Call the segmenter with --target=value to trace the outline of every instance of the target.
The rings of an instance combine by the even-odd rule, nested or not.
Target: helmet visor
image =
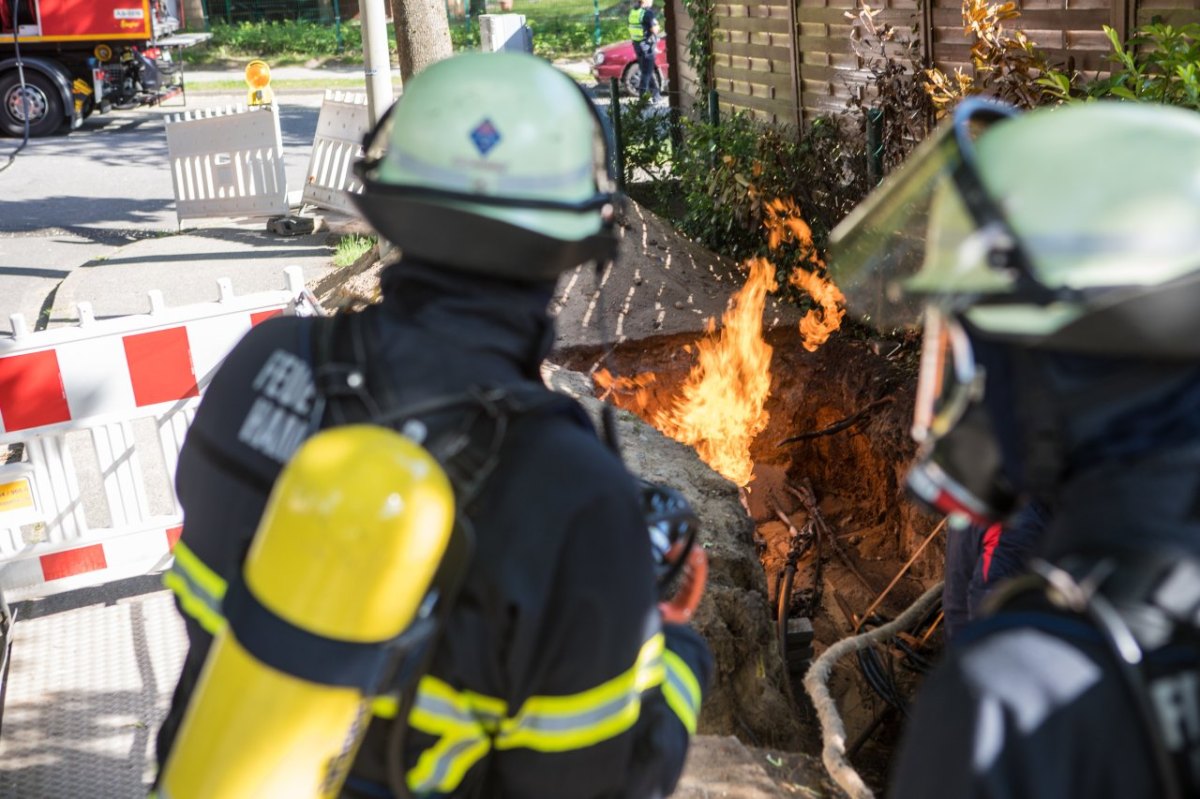
[[[918,329],[925,292],[949,293],[955,291],[952,274],[948,285],[929,286],[914,280],[927,264],[930,246],[930,224],[932,217],[958,219],[961,235],[986,231],[992,237],[999,227],[1002,237],[1016,245],[999,212],[984,191],[974,166],[972,143],[988,125],[1013,114],[1007,107],[980,100],[963,101],[954,114],[911,154],[903,167],[891,175],[832,232],[830,243],[829,274],[846,296],[847,311],[884,334]]]

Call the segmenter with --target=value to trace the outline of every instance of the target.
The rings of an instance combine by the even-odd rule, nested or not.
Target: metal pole
[[[882,138],[883,134],[883,110],[879,108],[871,108],[866,111],[867,172],[870,185],[876,185],[882,180],[884,171]]]
[[[336,37],[336,51],[339,55],[343,53],[344,49],[344,42],[343,38],[340,14],[340,0],[334,0],[333,4],[334,8],[334,17]]]
[[[360,4],[368,115],[369,124],[372,128],[393,101],[390,59],[388,50],[385,0],[363,0]]]
[[[599,0],[594,0],[594,46],[599,46],[601,42],[601,38],[602,34],[601,30],[600,9]]]
[[[625,168],[623,140],[621,125],[621,111],[619,81],[616,77],[609,78],[610,108],[613,127],[615,168],[618,188],[623,191],[625,187]]]

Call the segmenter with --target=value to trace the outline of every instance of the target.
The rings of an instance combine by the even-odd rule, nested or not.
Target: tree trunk
[[[400,73],[404,82],[430,64],[448,57],[453,53],[446,10],[445,0],[389,0],[395,31]]]
[[[182,5],[182,11],[185,28],[190,31],[203,31],[207,29],[207,22],[205,14],[205,9],[203,0],[183,0]]]

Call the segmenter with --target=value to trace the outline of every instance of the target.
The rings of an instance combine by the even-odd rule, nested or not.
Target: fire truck
[[[158,103],[183,92],[181,65],[170,56],[172,47],[197,42],[205,33],[188,38],[173,35],[180,27],[178,0],[0,0],[0,133],[21,137],[27,133],[32,137],[48,135],[63,128],[75,129],[92,113]]]

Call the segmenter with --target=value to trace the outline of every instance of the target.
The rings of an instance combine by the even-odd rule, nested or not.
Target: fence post
[[[715,127],[720,125],[719,96],[717,90],[713,89],[709,91],[708,100],[709,123]]]
[[[875,185],[882,181],[884,168],[882,139],[883,133],[883,110],[879,108],[869,108],[866,112],[867,177],[870,184]]]
[[[625,177],[623,143],[621,127],[621,112],[619,83],[617,77],[611,77],[609,81],[610,105],[610,113],[612,117],[614,141],[614,154],[618,188],[623,191],[625,187]]]
[[[336,51],[339,55],[343,53],[344,49],[344,44],[340,13],[340,0],[333,0],[336,41]]]

